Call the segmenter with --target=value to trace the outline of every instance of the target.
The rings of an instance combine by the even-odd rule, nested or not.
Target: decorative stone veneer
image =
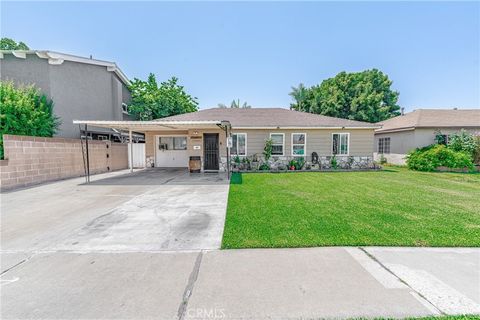
[[[228,167],[227,157],[222,157],[224,156],[220,157],[219,170],[221,172],[226,172]]]
[[[155,160],[153,156],[146,156],[146,166],[147,168],[154,167],[155,165]]]
[[[378,167],[373,160],[373,156],[335,156],[336,166],[334,165],[333,156],[318,156],[318,162],[312,161],[311,157],[304,157],[304,164],[301,170],[330,170],[332,169],[347,170],[376,169]],[[232,158],[232,171],[257,171],[264,164],[268,164],[270,171],[284,171],[289,170],[291,160],[299,160],[303,157],[286,157],[287,156],[273,157],[267,161],[265,161],[263,156],[257,156],[242,158],[240,164],[235,162],[235,157]]]

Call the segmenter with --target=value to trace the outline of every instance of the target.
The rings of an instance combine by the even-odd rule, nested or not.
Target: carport
[[[231,157],[230,153],[231,137],[231,125],[229,121],[223,120],[192,121],[166,120],[138,121],[114,121],[92,120],[74,120],[73,123],[79,125],[87,135],[90,127],[97,127],[113,129],[128,132],[129,141],[133,141],[132,136],[134,132],[145,133],[146,158],[145,163],[146,167],[153,167],[174,166],[185,167],[185,157],[192,159],[199,159],[201,163],[200,171],[204,172],[211,171],[225,171],[230,178],[230,169]],[[90,177],[88,148],[88,139],[85,139],[85,174],[88,182]],[[170,153],[174,154],[170,162],[161,162],[161,156]],[[133,144],[130,142],[129,153],[133,160]],[[129,172],[133,172],[133,161],[129,161]],[[182,161],[178,160],[180,154],[184,155]]]

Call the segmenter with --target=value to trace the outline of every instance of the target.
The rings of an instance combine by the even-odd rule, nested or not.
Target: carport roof
[[[140,132],[162,130],[179,130],[192,129],[213,128],[217,128],[220,126],[230,126],[230,122],[223,120],[194,121],[190,120],[165,120],[143,121],[113,121],[91,120],[74,120],[72,124],[83,124],[98,127],[109,128],[123,130],[130,130]]]

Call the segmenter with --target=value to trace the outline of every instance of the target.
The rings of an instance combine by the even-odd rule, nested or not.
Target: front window
[[[306,134],[304,133],[293,133],[292,136],[292,156],[304,156],[306,153]]]
[[[348,149],[349,141],[349,133],[334,133],[332,136],[332,154],[335,155],[348,155],[349,151]]]
[[[270,138],[272,141],[272,155],[278,155],[283,156],[284,154],[284,134],[282,133],[272,133],[270,134]]]
[[[187,150],[187,138],[185,137],[159,137],[159,150],[165,151],[168,150]]]
[[[234,133],[236,134],[232,134],[232,144],[231,153],[232,155],[245,156],[246,154],[246,133]]]
[[[390,137],[386,137],[388,138],[379,138],[378,143],[378,153],[385,154],[389,154],[390,152]]]

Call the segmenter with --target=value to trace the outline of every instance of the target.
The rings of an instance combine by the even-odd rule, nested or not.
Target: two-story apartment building
[[[79,126],[72,123],[73,119],[132,120],[128,114],[126,106],[131,97],[128,89],[129,81],[127,77],[115,63],[56,52],[35,50],[27,51],[13,51],[1,50],[0,55],[0,73],[2,81],[12,81],[17,85],[34,85],[54,101],[54,113],[61,118],[61,125],[56,136],[67,138],[78,138],[83,133]],[[108,129],[91,127],[88,132],[94,139],[103,139],[118,140],[124,137],[119,131]]]

